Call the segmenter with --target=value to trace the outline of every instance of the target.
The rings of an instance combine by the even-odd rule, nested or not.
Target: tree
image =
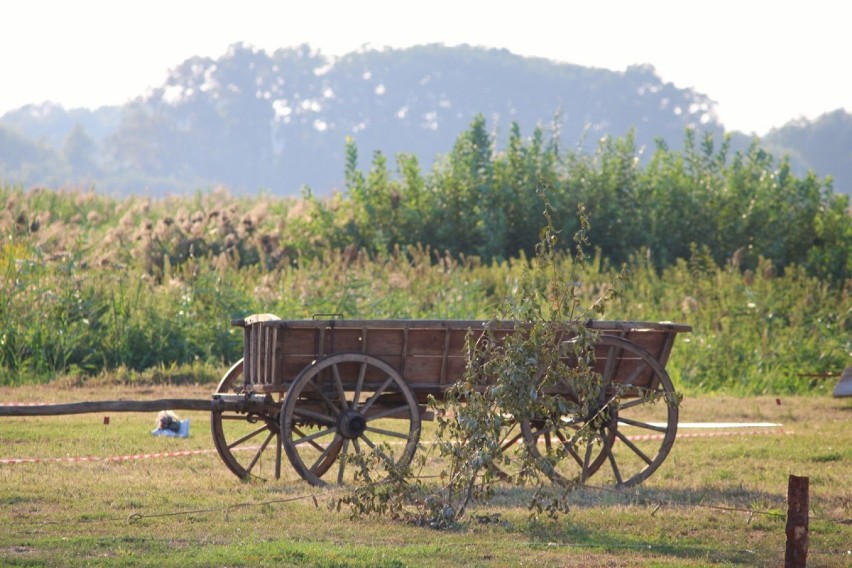
[[[70,165],[75,175],[80,176],[90,176],[96,174],[98,170],[95,157],[96,145],[80,123],[76,123],[73,129],[68,133],[63,144],[62,154],[67,163]]]

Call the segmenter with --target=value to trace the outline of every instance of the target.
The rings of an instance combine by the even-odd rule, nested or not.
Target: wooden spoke
[[[317,393],[329,409],[333,412],[335,416],[339,416],[341,410],[334,403],[331,399],[330,400],[327,396],[319,386],[315,384],[311,381],[307,381],[305,386],[309,386],[316,393]]]
[[[367,362],[362,362],[359,367],[359,372],[353,396],[352,397],[352,404],[351,408],[353,409],[357,408],[359,403],[362,390],[367,369]]]
[[[270,432],[265,439],[251,461],[247,468],[248,471],[250,472],[257,463],[263,453],[267,447],[270,441],[276,434],[272,432]]]
[[[519,422],[509,417],[501,429],[498,444],[498,453],[493,458],[491,462],[486,466],[485,471],[489,473],[494,477],[500,480],[514,483],[523,474],[522,464],[518,462],[518,457],[513,450],[518,441],[522,439],[523,435]]]
[[[373,450],[377,450],[377,449],[376,445],[365,435],[363,433],[359,439],[361,439]]]
[[[312,440],[309,440],[309,443],[317,450],[321,452],[324,451],[324,448]],[[293,431],[297,434],[303,438],[307,437],[301,430],[295,427],[293,427]]]
[[[409,410],[408,406],[401,406],[393,408],[388,409],[372,414],[364,419],[369,422],[379,419],[385,418],[401,414]]]
[[[582,466],[580,482],[583,483],[592,475],[591,468],[592,460],[591,460],[594,448],[593,443],[588,443],[587,445],[585,454],[582,462]]]
[[[331,367],[332,373],[338,393],[339,399],[341,406],[341,410],[344,411],[348,410],[349,406],[346,400],[346,396],[344,392],[343,382],[341,378],[339,370],[338,365],[332,365]]]
[[[631,419],[624,416],[619,416],[618,421],[619,423],[623,423],[632,426],[658,432],[663,433],[667,432],[668,428],[667,426],[659,426],[636,420]]]
[[[335,434],[338,430],[335,428],[328,428],[302,437],[292,440],[293,445],[297,445],[302,444],[330,434]]]
[[[641,450],[627,437],[622,433],[616,430],[615,431],[615,435],[635,453],[645,461],[648,465],[652,464],[653,460],[649,457]]]
[[[574,420],[557,420],[551,425],[533,430],[528,422],[522,423],[525,443],[528,445],[530,453],[535,457],[541,471],[555,482],[568,485],[573,483],[579,478],[583,481],[597,471],[606,459],[594,443],[587,443],[585,449],[581,448],[582,442],[576,434],[587,426]],[[544,453],[540,448],[541,442],[544,442]]]
[[[521,440],[523,435],[519,428],[515,434],[510,437],[509,436],[515,428],[513,427],[508,430],[508,432],[502,438],[500,443],[500,447],[501,451],[505,451],[512,447],[520,440]]]
[[[583,466],[583,460],[577,452],[576,452],[574,443],[572,443],[571,439],[566,439],[560,431],[556,431],[556,435],[560,441],[562,448],[575,460],[578,465]]]
[[[231,443],[227,445],[227,449],[232,449],[253,438],[259,434],[268,430],[267,426],[263,426],[255,430]]]
[[[362,434],[361,438],[381,459],[387,463],[392,463],[392,460],[382,451],[380,447],[372,442],[366,435],[367,434]]]
[[[383,429],[371,427],[366,427],[365,431],[374,433],[376,434],[399,438],[407,440],[411,438],[407,435],[399,432]]]
[[[611,465],[616,481],[617,485],[623,485],[623,480],[620,472],[618,466],[617,462],[612,450],[612,446],[609,439],[605,436],[603,436],[603,441],[604,451],[606,454]]]
[[[365,414],[371,406],[385,391],[394,381],[394,378],[391,376],[383,383],[365,403],[363,407],[361,407],[360,411]]]
[[[335,418],[305,408],[300,408],[294,411],[294,414],[300,418],[312,420],[320,424],[330,425],[335,423]]]
[[[318,468],[329,456],[335,450],[339,452],[340,448],[336,446],[342,438],[337,437],[330,443],[320,455],[310,468],[311,471],[316,472]]]
[[[345,439],[343,441],[343,445],[339,460],[338,474],[337,479],[337,485],[343,485],[345,468],[347,459],[346,458],[350,441],[351,440]]]

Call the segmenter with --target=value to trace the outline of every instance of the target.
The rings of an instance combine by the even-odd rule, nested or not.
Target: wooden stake
[[[786,529],[786,537],[785,568],[805,568],[807,563],[808,541],[809,478],[790,475],[788,483],[788,507]]]

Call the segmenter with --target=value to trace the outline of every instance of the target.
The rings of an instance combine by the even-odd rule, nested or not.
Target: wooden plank
[[[369,335],[367,340],[365,352],[374,356],[381,358],[387,355],[401,356],[404,348],[405,342],[402,331],[403,328],[396,329],[376,328],[371,327]]]
[[[309,354],[316,355],[318,351],[317,329],[293,328],[289,327],[281,328],[281,347],[284,353],[289,354]]]
[[[329,329],[334,341],[330,341],[328,353],[353,352],[360,352],[362,344],[362,328],[345,328],[335,325]]]
[[[444,385],[442,373],[446,359],[436,356],[412,356],[407,359],[405,367],[402,371],[402,375],[408,383],[440,384]]]
[[[661,354],[666,338],[669,333],[655,330],[630,330],[622,333],[624,334],[621,336],[647,351],[656,358]]]
[[[410,329],[407,347],[408,353],[412,355],[439,355],[445,351],[448,333],[447,329]]]

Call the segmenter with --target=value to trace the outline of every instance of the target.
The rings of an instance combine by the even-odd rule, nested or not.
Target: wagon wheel
[[[323,359],[303,370],[290,386],[280,417],[283,447],[292,465],[303,478],[313,485],[344,484],[360,479],[375,481],[385,477],[383,466],[405,466],[409,464],[416,449],[420,433],[420,414],[416,400],[409,386],[394,368],[377,358],[362,353],[342,353]],[[327,481],[320,478],[328,469],[334,475]]]
[[[666,458],[675,440],[678,418],[676,394],[668,374],[658,360],[644,349],[623,338],[603,335],[596,344],[606,349],[606,358],[603,364],[602,383],[605,387],[595,413],[583,421],[557,421],[558,427],[538,430],[526,423],[525,428],[525,439],[534,455],[541,458],[542,469],[557,483],[570,483],[576,478],[582,483],[600,469],[602,478],[619,486],[627,487],[637,485],[649,477]],[[546,443],[549,435],[551,444],[561,445],[563,459],[556,461]],[[588,443],[582,440],[572,444],[573,435],[582,427],[587,427]]]
[[[243,480],[253,475],[260,477],[263,473],[271,471],[275,479],[279,479],[281,475],[281,448],[279,440],[279,414],[249,414],[233,411],[224,411],[214,410],[211,414],[211,428],[214,444],[219,455],[230,471]],[[241,359],[228,370],[216,389],[217,394],[239,393],[242,389],[243,360]],[[275,393],[275,398],[280,402],[284,393]]]

